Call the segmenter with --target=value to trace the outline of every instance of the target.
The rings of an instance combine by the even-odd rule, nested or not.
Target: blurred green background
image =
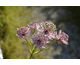
[[[2,50],[3,58],[6,59],[26,59],[28,58],[30,54],[28,50],[27,46],[24,39],[21,39],[16,36],[16,31],[18,27],[27,26],[27,24],[33,21],[33,20],[42,21],[40,22],[45,21],[51,20],[50,21],[54,22],[58,29],[58,30],[61,29],[66,32],[69,36],[70,37],[69,40],[69,44],[68,46],[64,45],[61,46],[55,43],[56,44],[54,44],[44,51],[40,53],[34,55],[33,58],[38,59],[44,59],[42,58],[47,59],[47,58],[49,59],[58,58],[56,59],[62,58],[60,59],[69,58],[73,59],[76,58],[80,58],[80,38],[79,40],[80,32],[80,7],[76,6],[75,7],[73,6],[71,7],[67,6],[63,7],[59,6],[60,7],[56,6],[39,6],[41,7],[37,6],[0,6],[0,45]]]

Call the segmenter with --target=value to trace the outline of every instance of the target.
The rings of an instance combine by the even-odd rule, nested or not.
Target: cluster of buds
[[[32,22],[26,27],[21,27],[17,29],[17,36],[21,38],[27,37],[31,32],[31,29],[33,29],[37,30],[37,33],[34,33],[31,38],[31,40],[35,46],[36,45],[38,48],[42,48],[41,49],[46,47],[47,44],[50,43],[50,40],[57,40],[57,43],[61,45],[63,43],[68,45],[68,39],[69,37],[66,33],[62,32],[62,30],[59,31],[59,33],[57,33],[57,30],[55,25],[53,25],[55,24],[50,21],[43,22],[39,23],[38,21],[34,21]]]

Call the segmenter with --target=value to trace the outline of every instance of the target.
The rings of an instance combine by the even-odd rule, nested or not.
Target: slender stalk
[[[57,43],[57,40],[53,40],[55,41],[53,42],[46,46],[48,47],[54,43]]]
[[[25,38],[26,41],[28,46],[29,51],[31,52],[29,43],[27,39]]]
[[[29,58],[30,60],[37,47],[35,45],[35,47],[32,52]]]

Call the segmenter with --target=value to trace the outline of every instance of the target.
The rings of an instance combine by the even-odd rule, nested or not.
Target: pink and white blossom
[[[40,23],[37,21],[32,21],[29,26],[31,27],[29,28],[33,28],[38,30],[40,27]]]
[[[32,40],[33,44],[42,49],[43,48],[45,48],[46,44],[47,44],[49,39],[45,36],[42,34],[35,34],[32,38]]]
[[[46,27],[47,28],[52,29],[54,32],[56,30],[56,26],[50,21],[48,21],[44,23]]]
[[[45,29],[49,31],[55,31],[56,29],[56,27],[52,22],[48,21],[46,22],[41,22],[39,25],[39,29],[38,27],[39,32],[45,31]]]
[[[50,39],[55,39],[56,34],[55,33],[56,27],[53,23],[49,21],[50,22],[46,21],[48,22],[44,22],[40,23],[40,27],[38,29],[39,33],[41,33],[46,36]]]
[[[61,44],[61,42],[68,45],[68,40],[69,36],[65,33],[61,31],[63,30],[60,30],[58,36],[57,34],[57,39],[59,39],[58,43]]]
[[[49,39],[56,39],[57,31],[55,31],[51,33],[50,32]]]
[[[30,34],[30,28],[27,26],[26,28],[24,27],[17,28],[17,36],[21,38],[26,37]]]

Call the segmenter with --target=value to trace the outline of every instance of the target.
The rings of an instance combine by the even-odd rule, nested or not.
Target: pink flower
[[[62,45],[62,41],[60,40],[59,39],[58,44]]]
[[[50,22],[44,22],[40,23],[40,27],[38,29],[39,33],[41,33],[48,37],[50,39],[56,38],[55,37],[55,33],[56,27],[53,23],[49,21]]]
[[[53,31],[55,32],[50,33],[49,37],[48,35],[49,39],[56,39],[57,31]]]
[[[57,39],[59,39],[58,43],[61,44],[61,42],[68,45],[68,40],[69,36],[65,33],[60,30],[58,36],[57,34]]]
[[[40,23],[37,21],[32,21],[30,24],[30,28],[38,29],[40,27]]]
[[[32,40],[33,44],[40,48],[45,48],[45,47],[48,42],[48,38],[42,34],[35,34],[32,38]]]
[[[43,36],[46,36],[50,39],[56,39],[57,31],[52,32],[54,31],[50,31],[50,29],[43,29],[45,30],[41,33],[45,35]]]
[[[39,24],[39,26],[38,31],[41,32],[46,30],[51,31],[55,31],[56,29],[56,27],[52,22],[48,21],[47,22],[43,22]]]
[[[52,31],[55,31],[56,29],[56,27],[52,22],[48,21],[44,23],[46,28],[52,29]]]
[[[24,27],[17,28],[17,36],[21,38],[26,37],[30,34],[30,28],[27,26],[26,28]]]

